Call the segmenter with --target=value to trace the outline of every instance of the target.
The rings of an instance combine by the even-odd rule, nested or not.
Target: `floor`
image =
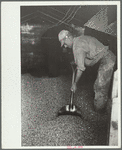
[[[32,76],[29,72],[21,75],[21,100],[22,130],[22,146],[81,146],[88,145],[86,146],[93,145],[106,145],[107,139],[107,132],[108,122],[109,118],[107,113],[101,114],[96,113],[93,109],[93,89],[92,91],[93,84],[78,84],[78,89],[75,95],[74,100],[74,104],[78,106],[82,113],[82,117],[76,116],[67,115],[61,116],[57,116],[59,110],[64,106],[69,103],[71,82],[71,75],[62,75],[58,77],[52,78],[47,77],[49,76],[36,77],[38,76]]]

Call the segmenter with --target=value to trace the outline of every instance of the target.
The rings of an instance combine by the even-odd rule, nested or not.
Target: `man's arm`
[[[83,71],[79,69],[77,69],[76,77],[74,83],[72,84],[71,91],[73,91],[75,93],[77,89],[77,84],[79,80],[82,75]]]
[[[84,49],[84,42],[80,42],[82,43],[78,43],[80,44],[76,46],[77,47],[73,49],[74,52],[74,56],[75,62],[77,66],[77,71],[74,83],[72,85],[71,90],[75,92],[77,88],[77,86],[76,85],[82,75],[83,71],[85,71],[86,67],[85,69],[84,61],[86,56],[86,53]]]
[[[83,71],[79,69],[77,69],[76,78],[75,79],[75,83],[77,83],[82,75]]]

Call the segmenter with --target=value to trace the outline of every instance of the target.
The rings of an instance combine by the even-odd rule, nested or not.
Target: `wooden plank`
[[[118,114],[120,106],[120,104],[118,96],[118,70],[114,72],[113,84],[112,93],[112,103],[111,116],[110,127],[109,142],[109,146],[118,146],[118,120],[119,120],[118,118],[119,114]]]

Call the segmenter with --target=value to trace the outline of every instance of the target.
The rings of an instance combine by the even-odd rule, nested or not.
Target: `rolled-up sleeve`
[[[77,65],[77,69],[84,71],[85,71],[86,68],[85,67],[84,63],[86,55],[86,53],[84,49],[85,48],[84,45],[85,47],[84,42],[78,44],[77,42],[77,46],[76,44],[73,50],[74,54],[74,58],[75,62]]]

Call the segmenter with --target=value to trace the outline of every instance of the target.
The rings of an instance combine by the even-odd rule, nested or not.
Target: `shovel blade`
[[[63,115],[72,115],[82,117],[82,114],[80,108],[79,108],[75,105],[74,104],[72,109],[70,105],[67,105],[63,107],[59,110],[58,115],[58,116]]]

